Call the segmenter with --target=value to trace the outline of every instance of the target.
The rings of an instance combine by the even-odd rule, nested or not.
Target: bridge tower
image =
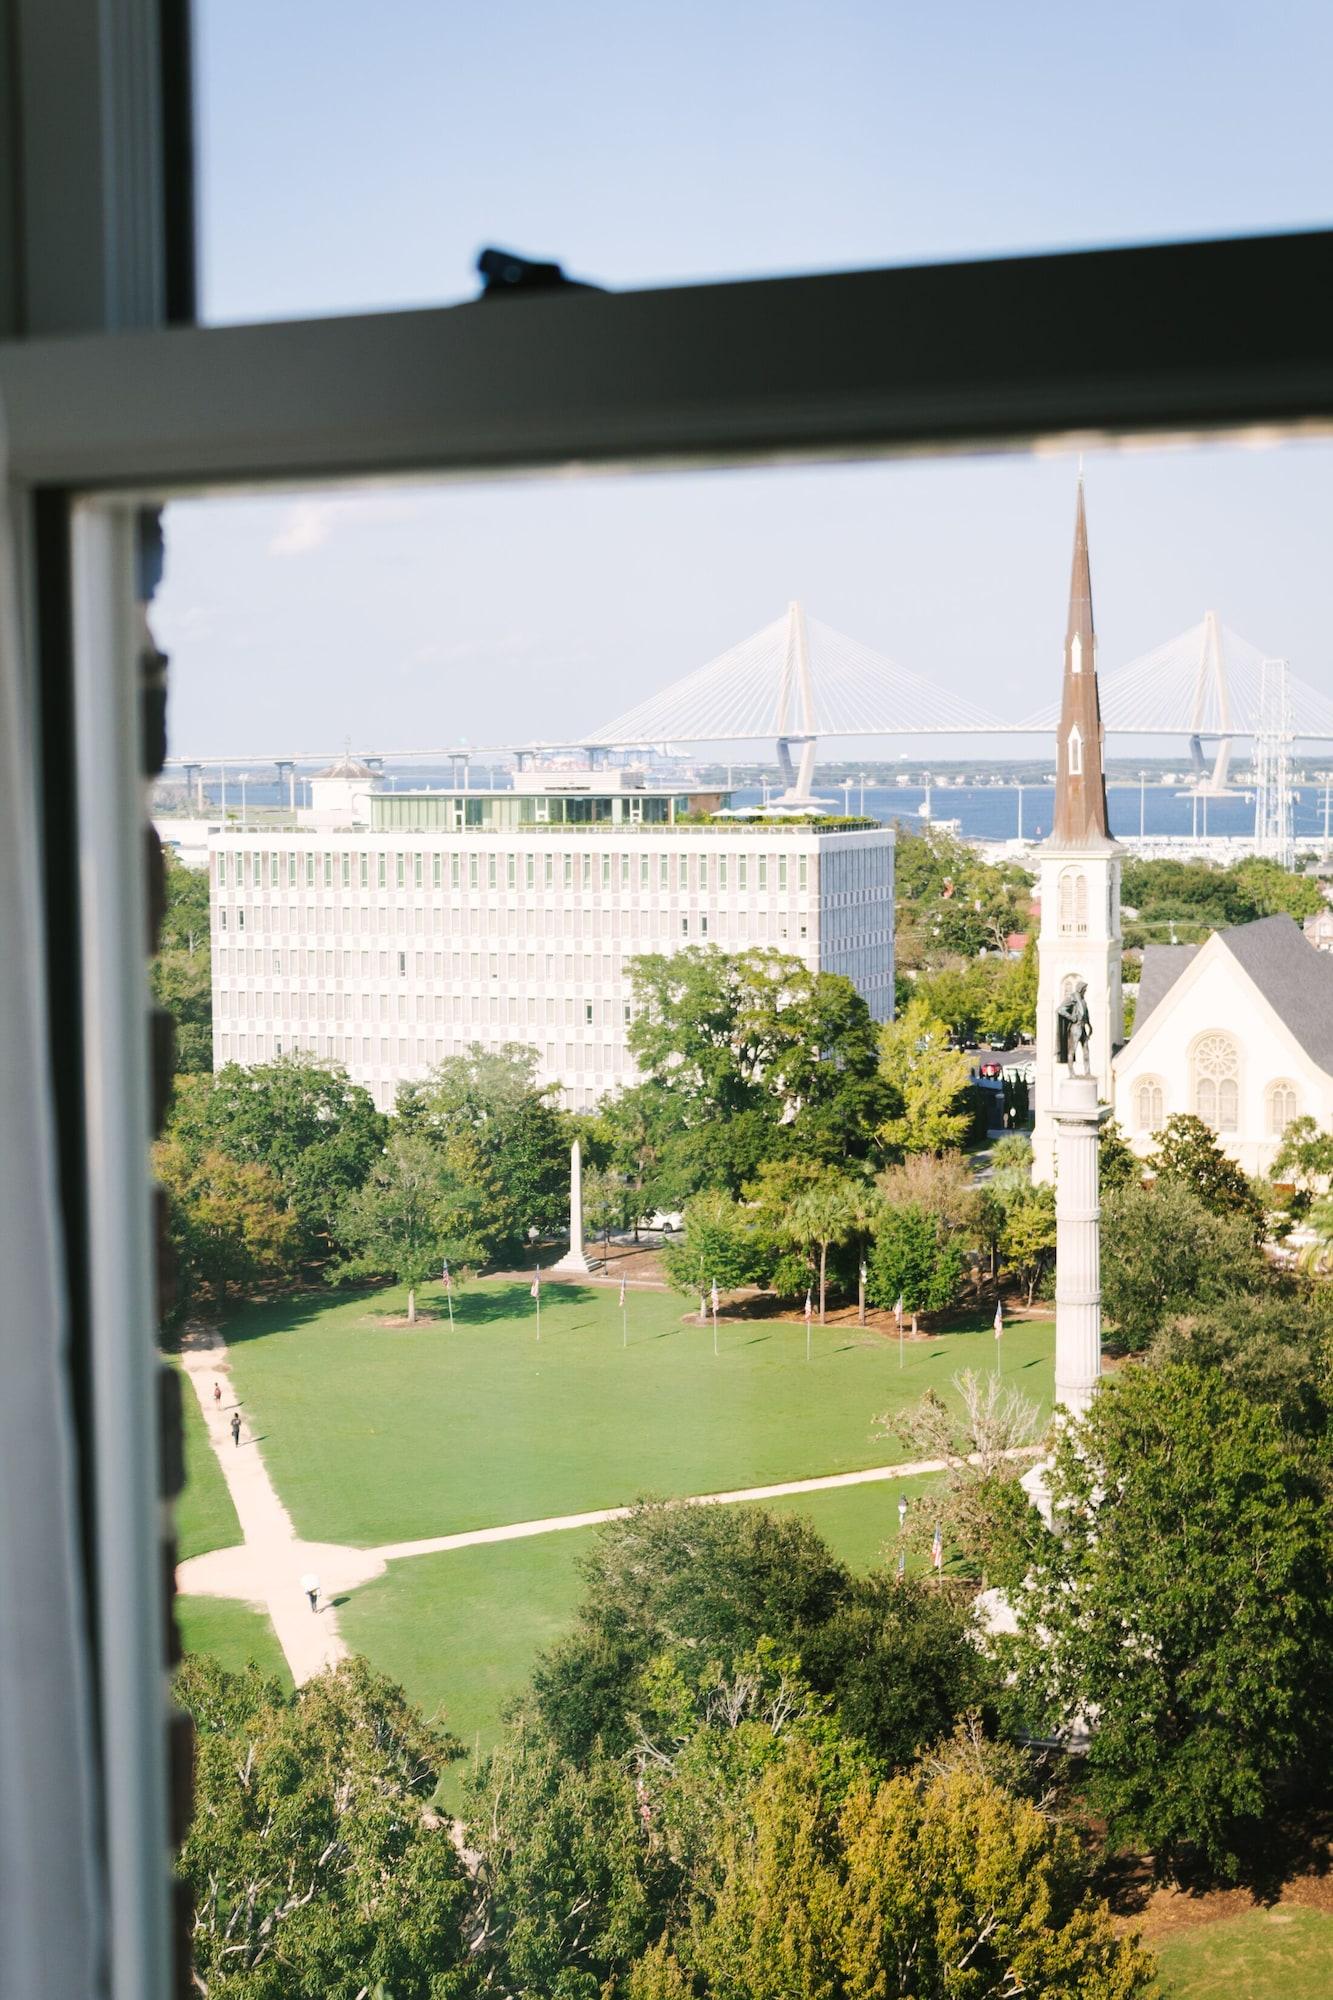
[[[1034,1171],[1040,1181],[1056,1180],[1056,1087],[1064,1072],[1056,1060],[1056,1008],[1078,980],[1084,981],[1091,1025],[1090,1064],[1100,1102],[1110,1102],[1112,1054],[1123,1038],[1120,896],[1121,849],[1110,833],[1104,777],[1103,745],[1084,495],[1081,475],[1078,488],[1060,720],[1057,739],[1057,773],[1053,831],[1039,853],[1041,921],[1038,943],[1037,1053],[1035,1094]]]

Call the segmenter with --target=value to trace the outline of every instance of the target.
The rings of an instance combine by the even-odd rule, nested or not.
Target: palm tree
[[[831,1172],[806,1189],[793,1202],[786,1219],[785,1232],[799,1247],[818,1252],[819,1324],[825,1324],[827,1257],[830,1247],[846,1242],[861,1226],[860,1186],[846,1177]]]
[[[1329,1194],[1316,1201],[1309,1211],[1305,1224],[1314,1238],[1301,1252],[1300,1263],[1302,1268],[1313,1275],[1324,1276],[1333,1271],[1333,1194]]]

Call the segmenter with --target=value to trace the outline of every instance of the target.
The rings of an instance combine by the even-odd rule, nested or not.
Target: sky
[[[912,6],[888,0],[695,4],[425,4],[425,0],[198,0],[202,310],[215,323],[453,303],[474,295],[477,249],[499,242],[615,288],[1327,224],[1333,204],[1326,103],[1333,20],[1327,5],[1127,4],[1097,12],[1047,4]],[[371,495],[177,503],[168,512],[168,572],[154,621],[174,660],[172,739],[176,754],[223,755],[565,736],[592,727],[776,617],[790,600],[907,666],[1016,716],[1050,696],[1063,633],[1074,473],[1066,460],[997,457],[820,469],[548,480]],[[1102,666],[1142,654],[1216,606],[1229,624],[1333,695],[1327,550],[1333,446],[1104,453],[1087,461],[1088,501]]]

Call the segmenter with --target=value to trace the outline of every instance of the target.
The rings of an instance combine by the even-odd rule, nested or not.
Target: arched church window
[[[1283,1079],[1270,1085],[1267,1094],[1268,1131],[1271,1136],[1281,1138],[1297,1114],[1297,1093],[1294,1085]]]
[[[1068,738],[1068,771],[1071,776],[1081,776],[1083,772],[1083,743],[1081,733],[1076,724],[1071,728]]]
[[[1065,868],[1060,875],[1058,885],[1058,918],[1060,931],[1079,934],[1086,933],[1088,920],[1088,886],[1084,871],[1074,868]]]
[[[1138,1130],[1150,1133],[1160,1130],[1165,1123],[1164,1110],[1164,1092],[1161,1079],[1146,1077],[1140,1080],[1136,1088],[1135,1101],[1136,1125]]]
[[[1194,1107],[1197,1115],[1216,1132],[1233,1132],[1238,1129],[1239,1080],[1239,1056],[1236,1043],[1228,1034],[1211,1032],[1200,1037],[1194,1046],[1192,1058]]]

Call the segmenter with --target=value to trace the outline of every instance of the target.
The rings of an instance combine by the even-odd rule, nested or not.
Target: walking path
[[[200,1333],[182,1353],[182,1363],[191,1379],[242,1528],[244,1544],[188,1559],[177,1567],[177,1587],[181,1593],[240,1599],[265,1606],[297,1684],[347,1655],[332,1598],[383,1573],[390,1561],[594,1526],[629,1517],[634,1509],[626,1505],[387,1544],[371,1550],[300,1541],[271,1483],[257,1444],[243,1418],[240,1446],[232,1445],[229,1426],[235,1399],[230,1391],[227,1350],[217,1335]],[[899,1481],[946,1470],[944,1459],[930,1459],[688,1497],[677,1504],[696,1506],[739,1504],[880,1482]],[[305,1571],[319,1575],[324,1603],[313,1617],[299,1583]],[[223,1381],[223,1401],[213,1404],[213,1381]],[[1036,1448],[1005,1453],[1006,1457],[1037,1457]]]
[[[302,1541],[274,1490],[257,1443],[243,1415],[239,1445],[233,1445],[229,1427],[236,1400],[231,1388],[226,1347],[217,1336],[200,1331],[183,1346],[181,1362],[192,1383],[241,1526],[244,1544],[181,1563],[176,1574],[180,1591],[246,1600],[267,1610],[297,1685],[348,1655],[332,1599],[342,1591],[382,1573],[385,1564],[369,1551]],[[315,1573],[321,1583],[321,1609],[313,1614],[299,1581],[305,1573]],[[222,1401],[214,1403],[214,1382],[222,1383]]]

